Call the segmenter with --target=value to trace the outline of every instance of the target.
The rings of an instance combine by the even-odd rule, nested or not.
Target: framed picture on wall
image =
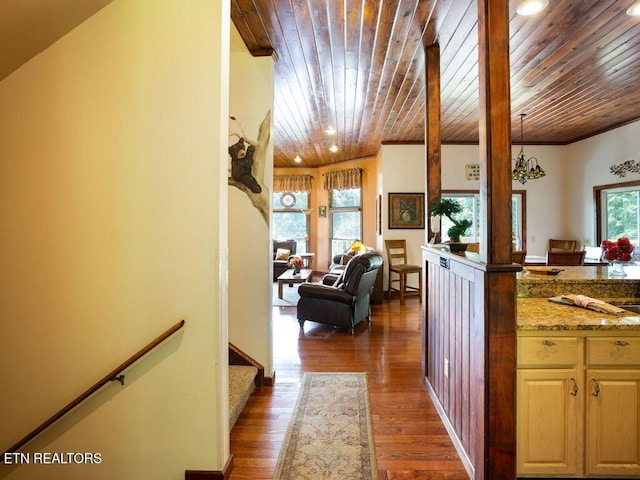
[[[424,193],[388,193],[388,229],[425,229],[424,198]]]

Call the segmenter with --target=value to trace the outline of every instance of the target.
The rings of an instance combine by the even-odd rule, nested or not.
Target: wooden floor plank
[[[426,391],[421,378],[420,312],[421,305],[416,298],[408,298],[405,305],[400,305],[398,300],[372,306],[373,323],[363,322],[357,326],[353,337],[344,330],[307,322],[302,332],[295,317],[296,307],[273,307],[274,364],[276,382],[274,386],[257,388],[245,407],[231,433],[231,452],[234,456],[234,468],[230,480],[254,479],[271,479],[289,420],[296,402],[302,376],[306,372],[328,371],[367,372],[380,480],[468,480],[468,476]]]

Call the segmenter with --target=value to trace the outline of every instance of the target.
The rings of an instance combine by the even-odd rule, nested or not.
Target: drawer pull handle
[[[630,343],[625,341],[619,340],[618,340],[614,343],[618,346],[628,346],[629,344]]]
[[[570,378],[570,379],[573,383],[573,388],[572,392],[570,392],[571,395],[576,396],[577,396],[578,392],[578,386],[576,381],[574,378]]]
[[[593,378],[592,377],[592,381],[595,383],[594,392],[591,393],[592,396],[597,397],[599,396],[600,390],[600,385],[597,379]]]
[[[544,342],[543,340],[543,345],[548,346],[554,346],[557,344],[554,342],[549,340],[545,340]]]

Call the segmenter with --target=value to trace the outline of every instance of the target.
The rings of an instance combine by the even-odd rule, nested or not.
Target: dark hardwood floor
[[[304,332],[300,331],[295,315],[295,307],[274,307],[273,322],[275,386],[256,389],[231,432],[231,452],[234,456],[234,469],[230,479],[271,479],[290,416],[296,401],[301,378],[304,372],[321,371],[366,371],[368,375],[369,394],[371,401],[378,468],[380,480],[422,479],[427,480],[465,480],[469,478],[421,381],[420,304],[417,298],[410,298],[402,307],[397,299],[373,307],[373,323],[362,322],[356,328],[354,336],[349,335],[347,331],[309,322],[305,324]]]

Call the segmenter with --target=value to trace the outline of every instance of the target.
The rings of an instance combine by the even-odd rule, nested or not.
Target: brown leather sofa
[[[296,253],[297,243],[295,240],[290,239],[281,241],[273,240],[273,282],[283,273],[289,268],[288,265],[289,258]],[[277,251],[279,249],[284,249],[289,250],[289,254],[287,259],[282,259],[280,260],[276,259]]]
[[[336,277],[340,275],[345,268],[347,263],[358,253],[350,250],[343,254],[339,254],[334,256],[329,268],[329,274],[335,275]],[[370,303],[375,304],[382,304],[384,300],[383,279],[383,268],[380,267],[377,275],[372,294],[371,293]],[[367,247],[368,250],[375,250],[370,247]]]
[[[302,283],[298,290],[300,297],[297,306],[297,316],[301,329],[306,320],[346,328],[353,334],[355,326],[366,318],[370,321],[370,298],[378,272],[384,262],[382,257],[376,250],[370,250],[361,254],[355,255],[347,264],[345,269],[338,277],[330,275],[325,276],[322,283]]]

